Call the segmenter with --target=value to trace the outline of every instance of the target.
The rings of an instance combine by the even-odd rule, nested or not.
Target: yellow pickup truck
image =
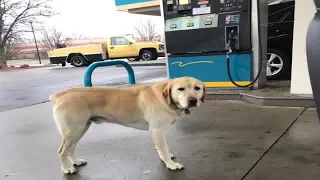
[[[101,44],[94,44],[79,46],[67,47],[55,49],[48,52],[48,56],[51,64],[61,64],[65,66],[67,62],[76,67],[86,66],[92,63],[92,62],[108,60],[109,59],[123,59],[123,58],[139,60],[155,60],[159,57],[164,57],[165,54],[164,49],[164,44],[159,42],[137,42],[129,37],[121,36],[115,36],[113,37],[107,38],[105,43]]]

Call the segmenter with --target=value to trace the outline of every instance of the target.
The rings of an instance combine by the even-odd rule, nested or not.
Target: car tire
[[[140,54],[140,58],[144,61],[148,61],[152,60],[153,56],[154,58],[154,53],[151,51],[147,50],[143,50]]]
[[[266,70],[268,80],[278,80],[282,78],[289,77],[290,75],[291,63],[289,58],[286,54],[279,50],[275,49],[268,49],[267,60],[267,72]]]
[[[141,60],[140,59],[140,57],[137,57],[133,58],[128,58],[127,57],[128,61],[132,62]]]
[[[73,56],[72,56],[70,61],[72,65],[76,67],[80,67],[85,66],[87,62],[86,61],[86,60],[83,56],[77,55]]]

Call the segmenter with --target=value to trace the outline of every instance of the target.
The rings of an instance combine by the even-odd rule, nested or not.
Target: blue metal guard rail
[[[132,68],[127,62],[120,60],[109,60],[111,61],[107,61],[95,62],[88,66],[85,72],[84,77],[84,83],[85,87],[92,87],[92,74],[95,68],[100,67],[107,66],[120,65],[124,66],[127,71],[128,75],[128,80],[130,84],[135,84],[135,77],[134,72]]]

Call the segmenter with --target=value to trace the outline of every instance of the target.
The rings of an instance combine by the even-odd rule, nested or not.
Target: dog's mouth
[[[181,107],[180,103],[179,102],[175,102],[174,104],[175,108],[181,110],[187,115],[191,114],[190,113],[190,110],[189,109],[190,107]]]

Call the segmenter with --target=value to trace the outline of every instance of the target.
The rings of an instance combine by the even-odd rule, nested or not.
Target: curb
[[[134,64],[130,64],[129,62],[129,65],[133,67],[144,66],[166,66],[166,63],[144,63],[138,64],[140,63]],[[116,67],[122,67],[122,65],[116,65]]]
[[[240,100],[240,97],[238,93],[223,94],[219,94],[211,93],[213,94],[208,93],[206,99],[209,100]]]
[[[27,68],[24,69],[30,69],[39,68],[52,67],[58,66],[59,65],[47,64],[49,65],[37,66],[30,66]]]
[[[31,66],[23,68],[17,67],[9,67],[4,69],[0,69],[0,72],[11,71],[21,70],[32,69],[42,68],[49,67],[54,67],[57,65],[44,65],[42,66]]]
[[[304,107],[309,108],[316,107],[315,104],[314,99],[309,97],[269,97],[257,96],[244,93],[240,93],[240,99],[244,101],[252,103],[257,105],[266,106],[276,106],[295,107]]]
[[[257,105],[264,106],[272,106],[291,107],[299,107],[312,108],[316,107],[315,104],[314,99],[310,97],[270,97],[258,96],[245,93],[236,93],[234,94],[207,94],[207,98],[205,99],[212,100],[239,100]]]

